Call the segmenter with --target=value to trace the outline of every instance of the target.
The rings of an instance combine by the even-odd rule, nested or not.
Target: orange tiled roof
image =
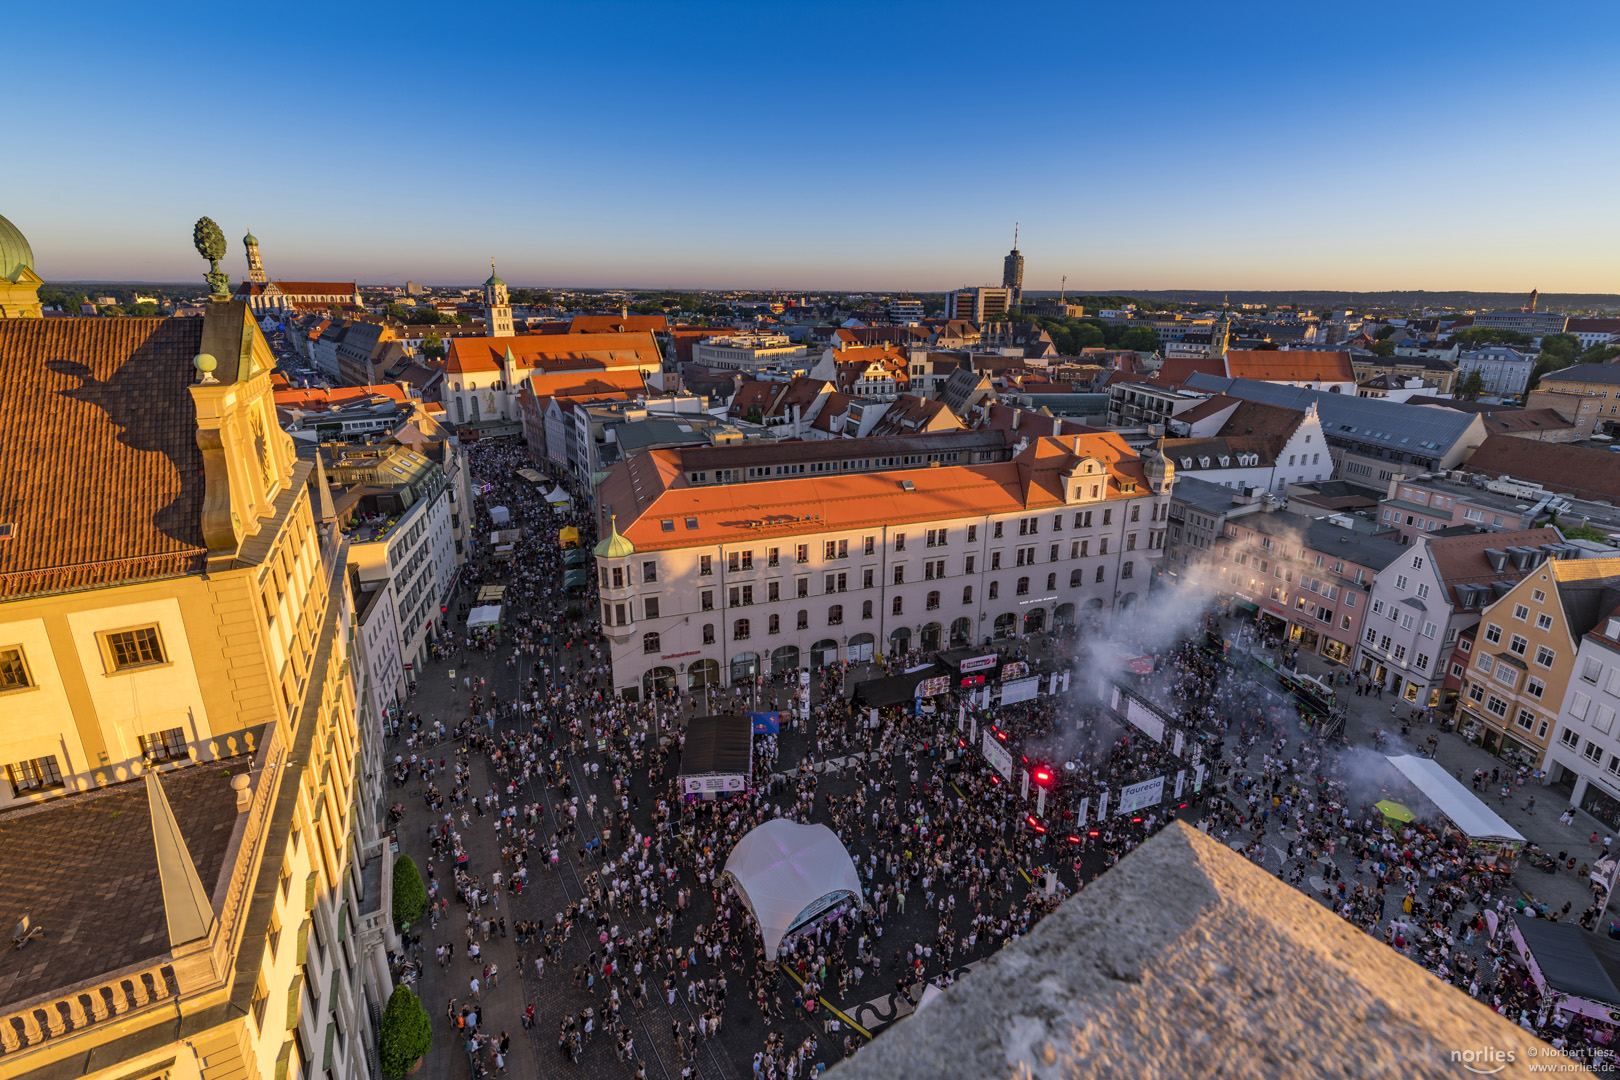
[[[274,392],[274,403],[279,407],[309,410],[329,409],[356,400],[373,396],[386,396],[400,402],[405,400],[404,390],[395,383],[334,388],[329,390],[316,388],[310,389],[291,388]]]
[[[335,295],[354,296],[358,291],[355,282],[331,282],[279,281],[272,282],[284,293],[291,295]]]
[[[595,368],[606,369],[661,364],[662,354],[651,332],[639,331],[630,333],[548,334],[507,337],[465,337],[452,339],[446,361],[446,372],[456,374],[500,371],[506,351],[510,348],[519,368],[557,370]]]
[[[573,397],[615,393],[636,392],[644,389],[644,380],[641,371],[633,369],[608,370],[591,369],[536,373],[528,378],[527,385],[535,397]]]
[[[1262,381],[1295,381],[1354,382],[1355,376],[1350,352],[1259,350],[1245,351],[1239,350],[1226,353],[1226,376],[1234,378],[1244,378]]]
[[[600,488],[600,502],[617,516],[618,530],[642,552],[701,544],[787,538],[794,535],[1062,507],[1062,474],[1082,457],[1098,458],[1107,475],[1107,498],[1126,497],[1122,484],[1136,484],[1136,498],[1147,492],[1141,461],[1115,432],[1099,432],[1037,440],[1010,462],[888,472],[832,475],[715,486],[672,486],[680,465],[645,454],[614,466]],[[675,531],[665,533],[660,521],[674,519]],[[697,528],[686,528],[687,518],[695,520]],[[909,481],[915,490],[906,491],[901,482]]]
[[[632,314],[628,315],[580,315],[572,317],[568,333],[589,333],[662,332],[668,330],[668,321],[665,315]]]
[[[204,477],[193,403],[187,388],[196,376],[190,361],[200,350],[204,318],[83,318],[0,320],[0,455],[8,481],[0,487],[0,523],[13,525],[11,539],[0,540],[0,597],[13,597],[200,572],[207,552],[200,527]]]

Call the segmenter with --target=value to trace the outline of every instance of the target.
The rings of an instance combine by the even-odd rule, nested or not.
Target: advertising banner
[[[753,734],[778,734],[780,725],[780,712],[749,712],[744,714],[751,722]]]
[[[1184,746],[1185,739],[1182,731],[1178,730],[1174,732],[1171,755],[1180,757]]]
[[[1173,798],[1179,799],[1182,795],[1187,770],[1183,769],[1177,772]]]
[[[1125,718],[1155,741],[1162,743],[1164,738],[1164,723],[1161,717],[1140,701],[1130,697],[1126,702]]]
[[[1165,778],[1161,776],[1154,779],[1125,787],[1122,792],[1116,813],[1122,815],[1132,813],[1142,809],[1156,805],[1162,801]]]
[[[999,659],[999,654],[989,654],[982,656],[969,658],[962,661],[959,667],[959,673],[965,674],[995,667]]]
[[[983,733],[982,751],[987,761],[1004,780],[1010,781],[1012,773],[1012,754],[998,742],[992,732],[988,729]]]
[[[1082,828],[1087,824],[1090,798],[1089,796],[1082,799],[1079,804],[1076,814],[1076,829]]]
[[[1001,673],[1003,681],[1021,678],[1028,674],[1029,666],[1026,661],[1014,661],[1003,665]]]
[[[950,688],[950,676],[944,675],[931,677],[920,681],[915,690],[915,697],[932,697],[942,694],[947,693]]]
[[[739,775],[723,775],[719,776],[703,776],[683,778],[683,787],[686,794],[701,794],[719,792],[727,793],[742,792],[746,787],[746,778]]]
[[[1098,798],[1098,821],[1101,822],[1105,821],[1108,809],[1108,791],[1105,789]]]
[[[1041,681],[1039,677],[1032,677],[1009,682],[1004,682],[1001,689],[1001,705],[1007,705],[1034,699],[1039,696],[1039,685]]]

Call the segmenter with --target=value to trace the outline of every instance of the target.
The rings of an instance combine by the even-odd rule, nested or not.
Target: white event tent
[[[859,875],[850,856],[833,831],[825,825],[803,825],[782,817],[764,823],[744,835],[729,854],[724,871],[760,927],[767,960],[775,961],[782,939],[799,927],[848,899],[863,903]]]

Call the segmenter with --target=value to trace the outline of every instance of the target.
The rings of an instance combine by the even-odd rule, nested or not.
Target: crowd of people
[[[1302,723],[1289,701],[1210,647],[1200,624],[1189,637],[1145,651],[1155,670],[1117,679],[1157,707],[1170,726],[1161,740],[1114,718],[1091,685],[1001,708],[950,701],[933,714],[882,708],[877,720],[846,694],[844,662],[813,671],[809,720],[788,709],[779,735],[756,742],[754,785],[742,796],[690,802],[675,787],[686,715],[751,703],[791,705],[797,673],[764,675],[754,685],[616,699],[606,642],[595,625],[594,583],[568,591],[559,526],[573,525],[587,549],[596,536],[589,513],[553,510],[546,489],[515,474],[534,465],[520,446],[472,446],[472,474],[488,485],[481,506],[506,505],[522,534],[509,561],[476,550],[455,609],[464,614],[482,584],[506,585],[499,628],[446,634],[427,679],[458,671],[449,713],[412,703],[391,723],[394,783],[420,785],[420,801],[407,811],[425,854],[431,917],[412,953],[428,950],[456,988],[443,1013],[477,1076],[505,1071],[511,1028],[556,1034],[555,1055],[575,1063],[607,1042],[628,1076],[732,1075],[741,1061],[757,1080],[798,1080],[865,1042],[845,1007],[887,994],[913,1001],[928,982],[945,987],[966,966],[995,952],[1179,815],[1514,1021],[1546,1022],[1548,1035],[1576,1046],[1606,1033],[1539,1017],[1500,932],[1516,901],[1505,874],[1432,828],[1386,822],[1352,769],[1353,752]],[[721,874],[737,837],[776,817],[829,824],[850,852],[865,887],[865,904],[839,908],[784,942],[776,963],[768,963],[747,906]],[[1052,763],[1059,772],[1044,819],[1031,826],[1030,798],[986,766],[964,730],[996,729],[1015,753]],[[484,1018],[480,997],[510,975],[484,955],[487,943],[513,938],[526,998],[516,1015]],[[1161,775],[1168,783],[1162,801],[1125,816],[1099,816],[1103,795]],[[1041,642],[1048,669],[1067,668],[1101,633],[1092,625]],[[918,657],[893,657],[886,670],[899,671]],[[1006,658],[1024,657],[1028,642],[1012,642]]]

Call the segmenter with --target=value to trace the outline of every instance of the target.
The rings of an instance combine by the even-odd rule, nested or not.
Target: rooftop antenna
[[[1066,275],[1063,275],[1061,279],[1060,300],[1061,304],[1066,298]]]
[[[1019,223],[1015,221],[1015,235],[1014,239],[1013,250],[1017,250],[1017,242]]]

